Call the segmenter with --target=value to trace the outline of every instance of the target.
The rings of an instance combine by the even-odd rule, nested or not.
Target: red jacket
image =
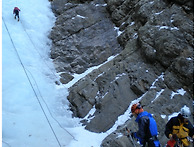
[[[13,15],[14,13],[15,10],[19,11],[21,10],[17,7],[15,7],[13,11]]]

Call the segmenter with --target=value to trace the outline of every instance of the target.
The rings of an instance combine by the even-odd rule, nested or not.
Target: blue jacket
[[[145,144],[151,139],[149,138],[156,137],[157,137],[158,134],[156,122],[155,121],[151,114],[145,111],[143,112],[141,112],[137,117],[135,121],[138,123],[139,130],[135,133],[134,132],[134,137],[138,139],[139,139],[140,143],[141,144]]]

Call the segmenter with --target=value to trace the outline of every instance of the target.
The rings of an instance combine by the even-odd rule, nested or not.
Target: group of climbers
[[[194,128],[193,126],[188,119],[190,116],[190,110],[188,109],[182,108],[178,116],[176,117],[171,118],[166,125],[165,132],[166,137],[170,140],[167,143],[166,147],[188,147],[190,143],[189,137],[194,138]],[[132,105],[131,109],[132,115],[136,117],[136,121],[138,124],[138,131],[136,132],[131,132],[131,137],[138,139],[142,147],[160,147],[160,143],[157,136],[158,136],[158,132],[156,122],[155,120],[149,112],[144,111],[140,103],[137,103]],[[15,14],[14,18],[18,17],[18,22],[19,20],[19,13],[20,9],[16,6],[13,11],[13,14]]]
[[[188,107],[183,107],[177,117],[174,117],[169,120],[166,125],[165,130],[165,134],[166,136],[169,140],[166,145],[166,147],[187,147],[191,144],[189,139],[193,139],[194,137],[194,128],[193,126],[188,119],[191,115],[190,111]],[[137,103],[132,105],[131,110],[132,115],[136,117],[136,120],[135,120],[138,124],[138,131],[136,132],[131,132],[128,136],[132,138],[136,138],[140,143],[142,147],[159,147],[161,146],[157,136],[158,136],[158,132],[156,122],[155,120],[149,112],[144,111],[140,103]]]

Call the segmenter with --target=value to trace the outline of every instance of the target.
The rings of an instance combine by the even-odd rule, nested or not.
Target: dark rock
[[[63,73],[61,80],[62,83],[67,83],[73,78],[71,74],[76,73],[81,74],[90,67],[102,64],[112,55],[117,55],[115,58],[96,69],[70,87],[68,99],[74,117],[78,117],[82,118],[82,122],[86,129],[95,132],[105,132],[113,127],[119,116],[126,112],[133,100],[140,100],[145,110],[151,113],[157,122],[159,133],[159,141],[164,145],[167,140],[164,134],[165,125],[169,115],[175,112],[179,112],[181,107],[187,105],[193,113],[194,53],[194,33],[193,28],[194,24],[193,5],[193,0],[149,0],[104,0],[83,1],[79,0],[69,1],[57,0],[52,2],[52,8],[57,17],[55,25],[52,30],[50,37],[53,41],[53,45],[51,51],[51,56],[57,71]],[[126,126],[137,132],[137,125],[131,117],[128,121],[120,126],[112,133],[104,139],[101,146],[106,147],[125,146],[133,146],[132,142],[124,135]],[[95,113],[87,115],[92,108],[95,109]],[[193,114],[190,120],[193,123]]]
[[[105,7],[100,5],[100,7],[93,3],[91,4],[78,4],[66,3],[64,7],[59,6],[57,9],[60,13],[57,18],[56,23],[52,30],[50,37],[53,41],[53,46],[51,50],[51,57],[54,61],[58,72],[77,73],[79,74],[84,72],[88,68],[93,66],[98,65],[106,61],[108,57],[117,53],[120,52],[121,48],[118,43],[116,38],[117,34],[114,30],[114,26],[110,20],[108,19],[109,15],[108,15]],[[67,64],[62,67],[62,63]],[[57,6],[56,5],[55,1],[53,5]],[[56,10],[54,7],[54,11]]]
[[[60,81],[62,84],[66,84],[74,78],[73,76],[67,73],[61,73],[60,75],[61,79],[60,77]]]

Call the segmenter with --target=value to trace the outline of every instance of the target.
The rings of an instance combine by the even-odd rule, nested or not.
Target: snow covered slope
[[[85,136],[92,136],[90,132],[85,131],[77,119],[72,119],[71,114],[67,109],[68,102],[66,100],[67,91],[63,91],[54,84],[55,80],[59,78],[55,73],[52,62],[49,58],[50,42],[47,37],[52,26],[55,20],[50,8],[50,3],[46,0],[15,0],[9,1],[3,0],[2,5],[2,69],[3,67],[2,76],[2,145],[5,147],[9,146],[14,147],[46,147],[69,146],[76,146],[79,144],[85,146],[97,145],[98,145],[103,138],[97,140],[97,136],[92,138],[95,138],[91,145],[86,141],[90,138]],[[16,6],[21,9],[19,22],[14,19],[13,9]]]

